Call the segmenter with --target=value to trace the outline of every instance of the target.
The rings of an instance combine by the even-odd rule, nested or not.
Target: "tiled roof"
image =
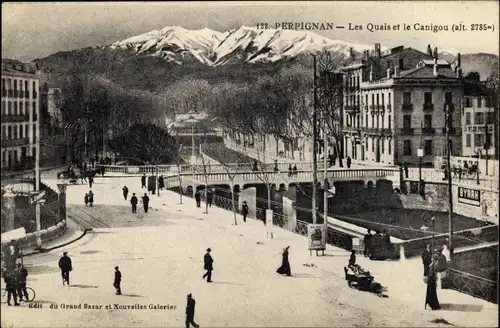
[[[423,66],[419,67],[409,70],[400,72],[399,77],[410,78],[456,78],[456,73],[449,67],[442,67],[438,68],[438,75],[439,76],[435,77],[433,73],[434,69],[430,66]]]

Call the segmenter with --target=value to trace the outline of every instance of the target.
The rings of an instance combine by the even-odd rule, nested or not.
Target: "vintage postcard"
[[[1,327],[415,327],[498,327],[499,71],[499,1],[444,1],[106,2],[2,2],[1,223]]]

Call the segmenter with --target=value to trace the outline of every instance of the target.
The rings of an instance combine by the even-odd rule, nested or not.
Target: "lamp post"
[[[35,190],[40,193],[40,122],[39,107],[37,106],[36,113],[37,111],[35,127],[36,129],[35,135],[36,139],[35,141],[36,143],[35,154]],[[36,213],[36,236],[37,248],[41,250],[42,244],[41,233],[40,202],[36,201],[35,209]]]
[[[447,164],[448,182],[447,180],[448,188],[448,193],[449,211],[448,215],[449,233],[449,242],[450,260],[453,253],[452,243],[453,227],[452,221],[453,205],[452,188],[451,167],[450,159],[451,155],[450,138],[449,134],[450,132],[451,114],[449,110],[449,106],[447,103],[445,106],[446,128],[446,150]]]
[[[317,148],[317,115],[316,111],[317,103],[317,92],[316,59],[316,55],[313,55],[313,63],[314,67],[313,71],[314,75],[313,84],[314,91],[313,104],[312,123],[313,133],[313,184],[312,201],[312,217],[313,225],[317,223],[316,199],[317,177],[317,156],[316,152]]]
[[[484,144],[485,156],[485,171],[486,177],[488,174],[488,151],[490,147],[490,136],[488,130],[488,126],[487,122],[488,122],[486,119],[485,124],[485,140]],[[479,169],[479,166],[478,167]]]

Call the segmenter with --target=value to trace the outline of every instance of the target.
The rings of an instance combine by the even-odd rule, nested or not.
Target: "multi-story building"
[[[458,154],[461,150],[460,130],[455,128],[460,125],[460,108],[462,96],[462,88],[459,68],[455,69],[446,61],[437,59],[437,48],[434,60],[429,47],[427,54],[410,48],[398,47],[382,53],[380,49],[380,45],[376,44],[374,54],[365,53],[363,58],[344,68],[347,93],[345,98],[344,115],[344,143],[345,155],[355,160],[381,163],[394,165],[405,163],[409,165],[419,162],[418,149],[423,149],[423,164],[433,165],[434,157],[443,155],[445,147],[445,106],[449,107],[450,136],[453,154]],[[386,74],[382,75],[384,67]],[[360,81],[358,86],[358,76]]]
[[[36,136],[39,114],[39,81],[36,75],[35,69],[29,64],[25,64],[14,61],[6,61],[2,60],[2,110],[1,115],[2,121],[1,150],[2,168],[7,169],[12,169],[25,167],[31,162],[30,158],[34,160],[37,152],[36,145]]]
[[[464,94],[462,122],[462,156],[483,156],[495,157],[495,145],[496,141],[494,137],[495,133],[495,123],[494,108],[492,100],[493,91],[480,82],[480,76],[477,74],[470,74],[463,79],[464,87]]]

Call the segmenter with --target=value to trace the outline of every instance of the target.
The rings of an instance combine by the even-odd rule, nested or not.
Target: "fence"
[[[498,304],[498,282],[483,278],[472,274],[457,270],[453,269],[447,269],[447,288],[456,290],[463,293],[468,294],[475,297],[483,299],[493,303]]]

